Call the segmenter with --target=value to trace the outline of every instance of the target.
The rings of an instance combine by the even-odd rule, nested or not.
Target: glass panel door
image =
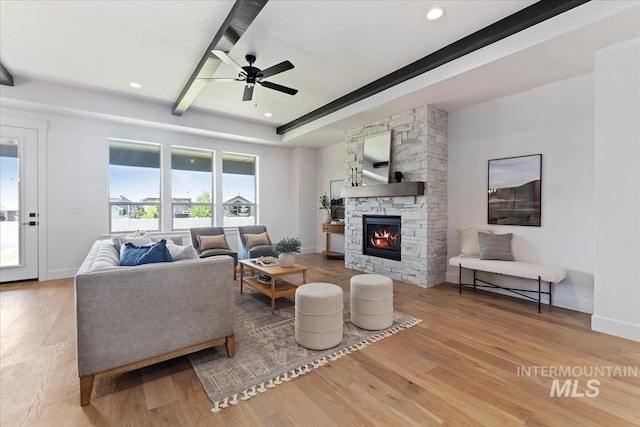
[[[14,267],[22,265],[20,230],[20,182],[19,175],[18,140],[6,139],[0,140],[0,267]]]
[[[8,126],[0,126],[0,282],[34,279],[38,279],[38,231],[39,219],[37,205],[37,131],[32,129],[16,128]]]

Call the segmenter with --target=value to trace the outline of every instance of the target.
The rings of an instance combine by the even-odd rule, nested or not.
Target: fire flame
[[[398,237],[398,233],[392,233],[386,230],[382,230],[380,231],[374,231],[374,236],[370,239],[370,243],[375,247],[380,248],[388,248],[397,244]]]

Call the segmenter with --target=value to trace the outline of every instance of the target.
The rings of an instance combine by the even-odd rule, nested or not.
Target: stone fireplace
[[[403,181],[424,182],[424,191],[412,195],[393,194],[396,184],[382,184],[390,193],[383,195],[345,197],[345,267],[359,271],[382,274],[394,279],[425,287],[445,282],[447,260],[447,113],[432,106],[422,106],[409,111],[382,119],[359,128],[347,131],[346,138],[347,161],[346,172],[354,168],[362,169],[364,141],[365,137],[391,130],[391,172],[400,171],[404,174]],[[370,219],[378,219],[384,217],[397,219],[397,239],[386,235],[382,229],[377,231],[384,237],[376,237],[363,224]],[[371,239],[381,247],[371,245]],[[395,244],[395,250],[389,249]],[[396,231],[387,230],[390,234]]]
[[[363,215],[363,228],[362,232],[363,254],[376,257],[401,261],[401,216],[395,216]]]

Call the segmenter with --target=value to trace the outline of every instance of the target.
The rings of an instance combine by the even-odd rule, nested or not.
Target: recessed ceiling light
[[[264,114],[265,117],[272,117],[272,113],[266,112]]]
[[[135,88],[137,89],[142,88],[142,84],[135,82],[130,82],[129,85],[130,87]]]
[[[443,16],[444,12],[445,11],[441,8],[435,7],[437,8],[432,8],[427,14],[427,19],[431,20],[435,20]]]

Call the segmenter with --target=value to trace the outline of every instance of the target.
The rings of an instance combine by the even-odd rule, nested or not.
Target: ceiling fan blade
[[[268,68],[258,73],[258,77],[267,78],[274,75],[294,68],[294,65],[289,61],[283,61],[283,62]]]
[[[246,85],[243,94],[243,101],[251,101],[253,93],[254,87],[256,86],[252,85]]]
[[[295,89],[277,84],[265,81],[263,81],[258,83],[267,88],[285,93],[289,94],[290,95],[295,95],[298,91],[299,90]]]
[[[197,80],[216,81],[223,82],[227,82],[244,81],[244,79],[236,78],[196,78]]]
[[[212,50],[211,52],[222,61],[231,66],[239,73],[242,74],[246,74],[245,70],[238,64],[229,57],[224,51],[220,50]]]

